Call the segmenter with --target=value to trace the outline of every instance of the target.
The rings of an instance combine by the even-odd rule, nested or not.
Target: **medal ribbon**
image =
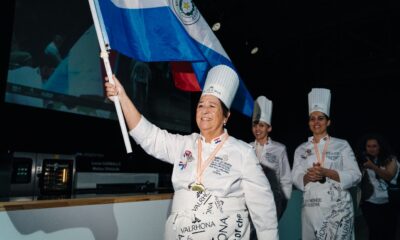
[[[260,163],[262,162],[261,156],[263,148],[265,147],[263,146],[269,144],[268,142],[268,138],[267,141],[264,145],[263,145],[256,141],[255,142],[256,155]]]
[[[197,163],[196,182],[197,184],[201,184],[202,180],[202,176],[205,170],[210,164],[213,160],[218,151],[219,151],[229,136],[226,132],[224,138],[218,145],[210,155],[207,159],[205,163],[203,165],[202,154],[202,142],[200,138],[198,140],[198,159]]]
[[[257,142],[256,143],[256,155],[259,161],[261,162],[261,159],[260,161],[261,157],[262,145]]]
[[[328,135],[328,138],[325,143],[324,146],[322,154],[322,157],[320,156],[318,146],[316,142],[314,142],[314,148],[316,155],[318,164],[319,162],[321,167],[322,167],[324,163],[327,150],[330,140],[330,138]]]

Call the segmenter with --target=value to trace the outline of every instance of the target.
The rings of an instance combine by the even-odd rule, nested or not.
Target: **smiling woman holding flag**
[[[112,49],[141,62],[170,62],[172,75],[177,88],[186,91],[199,91],[204,88],[207,70],[214,66],[225,65],[235,70],[232,62],[219,41],[195,5],[192,0],[102,0],[88,0],[93,19],[104,63],[108,78],[112,78],[112,72],[107,53]],[[242,80],[238,76],[239,80],[237,96],[231,107],[250,117],[252,111],[253,99]],[[114,101],[126,148],[128,153],[132,151],[119,103],[119,101]]]
[[[177,87],[185,91],[200,91],[204,86],[207,70],[214,66],[222,64],[235,69],[231,60],[216,36],[192,0],[89,0],[90,5],[100,44],[106,47],[138,61],[147,62],[172,62],[172,71],[174,80]],[[237,97],[232,104],[232,108],[246,115],[251,116],[253,105],[253,99],[240,76]]]
[[[196,123],[201,132],[188,135],[171,134],[153,125],[142,115],[138,111],[125,92],[123,87],[115,77],[115,85],[109,82],[105,83],[107,96],[113,100],[118,96],[129,130],[130,136],[149,154],[163,161],[173,164],[172,182],[175,191],[171,211],[165,226],[165,240],[180,239],[206,240],[211,239],[249,239],[250,230],[249,219],[250,214],[260,240],[278,239],[276,210],[273,196],[269,182],[265,176],[254,152],[250,145],[229,135],[225,127],[230,115],[229,109],[236,93],[239,82],[238,76],[233,69],[225,65],[217,65],[208,72],[204,88],[196,109]]]

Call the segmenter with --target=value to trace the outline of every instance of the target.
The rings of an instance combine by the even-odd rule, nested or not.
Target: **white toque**
[[[308,95],[309,115],[313,112],[318,111],[324,113],[329,117],[330,113],[331,93],[329,89],[321,88],[313,88],[311,92]]]
[[[268,99],[264,96],[259,96],[254,103],[253,115],[252,116],[252,121],[255,122],[259,121],[264,122],[271,126],[272,108],[273,105],[271,100]]]
[[[218,65],[211,68],[208,73],[202,93],[202,95],[213,95],[220,99],[226,106],[229,109],[232,103],[239,85],[239,78],[236,72],[231,68],[225,65]]]

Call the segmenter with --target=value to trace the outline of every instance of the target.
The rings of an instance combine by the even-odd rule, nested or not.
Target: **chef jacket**
[[[322,153],[326,141],[330,138],[323,167],[336,170],[340,179],[340,183],[327,177],[325,183],[315,182],[309,182],[305,187],[303,178],[307,171],[317,160],[316,154],[314,150],[313,137],[310,137],[307,142],[303,143],[295,150],[293,167],[292,172],[292,179],[294,186],[303,191],[302,220],[302,239],[306,239],[310,240],[317,239],[354,239],[354,215],[353,204],[349,189],[359,183],[361,179],[361,173],[358,166],[353,152],[350,146],[346,140],[330,137],[326,137],[320,140],[318,144],[319,153]]]
[[[278,142],[274,141],[269,137],[267,143],[261,146],[255,141],[251,143],[255,150],[257,145],[262,148],[257,157],[258,157],[261,165],[266,167],[271,170],[273,170],[273,178],[268,178],[272,189],[278,189],[283,192],[284,195],[287,200],[290,199],[292,188],[291,171],[286,149],[284,145]]]
[[[204,161],[221,141],[224,135],[213,139],[210,143],[206,143],[201,135],[195,132],[189,135],[172,134],[155,126],[142,116],[137,126],[129,133],[139,145],[149,154],[163,161],[173,164],[172,181],[175,192],[172,205],[171,213],[167,219],[165,236],[166,240],[175,239],[249,239],[249,229],[248,211],[256,228],[258,238],[263,240],[278,239],[277,221],[275,205],[270,185],[262,170],[254,151],[250,145],[231,136],[227,140],[215,156],[214,159],[204,172],[202,183],[206,189],[203,193],[189,190],[190,185],[195,182],[198,157],[198,141],[202,141],[202,157]]]

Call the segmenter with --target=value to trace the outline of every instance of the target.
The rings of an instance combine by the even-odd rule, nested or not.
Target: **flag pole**
[[[103,34],[102,30],[100,26],[99,20],[94,0],[89,0],[90,9],[93,19],[96,32],[100,47],[101,51],[101,57],[103,60],[108,79],[110,83],[115,84],[113,77],[111,66],[109,60],[109,52],[110,48],[108,43],[105,43]],[[118,96],[113,96],[112,99],[114,103],[122,133],[127,153],[131,153],[132,151],[128,133],[123,115],[120,103]]]

